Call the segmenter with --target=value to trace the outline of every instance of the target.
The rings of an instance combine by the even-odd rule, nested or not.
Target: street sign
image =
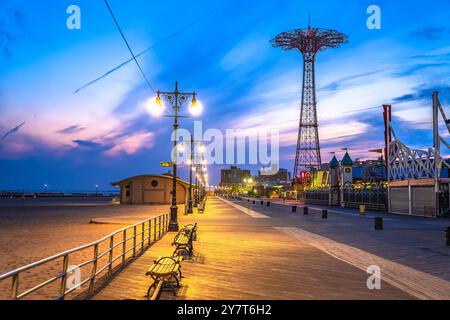
[[[172,167],[173,165],[173,163],[171,162],[162,162],[160,163],[161,167]]]

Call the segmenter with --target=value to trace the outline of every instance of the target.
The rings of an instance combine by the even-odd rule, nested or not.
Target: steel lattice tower
[[[320,145],[318,131],[317,111],[316,106],[317,105],[315,83],[315,63],[317,52],[331,48],[337,48],[344,43],[348,43],[347,36],[334,30],[328,30],[308,27],[306,30],[300,29],[295,29],[291,31],[282,33],[275,37],[272,41],[273,46],[281,48],[284,50],[299,50],[303,56],[303,79],[302,100],[299,127],[298,138],[294,171],[294,179],[298,179],[302,172],[309,172],[312,168],[320,169],[321,163]]]

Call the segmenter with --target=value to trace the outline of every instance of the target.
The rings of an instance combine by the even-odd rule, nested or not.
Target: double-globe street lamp
[[[163,97],[167,102],[169,102],[173,110],[173,114],[165,115],[165,117],[169,117],[174,119],[173,127],[174,129],[174,137],[173,162],[172,167],[173,165],[172,197],[172,201],[170,209],[170,216],[169,231],[179,231],[178,218],[178,211],[176,194],[177,172],[177,131],[179,127],[179,117],[187,118],[186,116],[178,115],[183,104],[188,101],[189,98],[192,98],[189,110],[191,114],[195,116],[200,114],[202,110],[201,106],[197,100],[195,92],[180,92],[178,88],[178,82],[175,83],[175,91],[170,92],[158,91],[155,102],[150,111],[153,115],[162,115],[165,109],[162,100]]]

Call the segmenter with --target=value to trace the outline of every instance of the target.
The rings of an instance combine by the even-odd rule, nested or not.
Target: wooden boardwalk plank
[[[241,212],[216,198],[211,198],[208,202],[205,213],[186,216],[180,215],[180,225],[198,222],[198,241],[194,242],[194,257],[182,263],[183,280],[176,297],[169,291],[163,291],[161,299],[231,299],[235,300],[248,299],[411,299],[411,296],[383,282],[381,290],[368,290],[366,286],[367,274],[359,269],[335,258],[308,244],[298,241],[274,228],[268,223],[268,219],[256,219]],[[133,299],[145,299],[146,292],[152,280],[144,275],[146,271],[156,258],[173,254],[174,247],[170,246],[176,233],[169,233],[114,277],[99,291],[91,298],[108,300]]]

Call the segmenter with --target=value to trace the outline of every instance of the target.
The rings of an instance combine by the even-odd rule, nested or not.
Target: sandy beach
[[[23,203],[19,200],[7,199],[0,199],[0,274],[64,251],[73,248],[95,241],[119,229],[146,219],[153,216],[158,216],[169,212],[169,206],[112,206],[110,198],[72,198],[68,199],[27,199]],[[39,270],[35,270],[35,274],[27,274],[20,281],[20,292],[41,281],[47,279],[49,275],[56,275],[61,270],[61,261],[55,261],[54,265],[47,265]],[[0,299],[8,298],[11,281],[0,281]],[[92,258],[92,250],[88,250],[71,260],[71,264]],[[91,224],[91,219],[102,223],[100,224]],[[38,294],[35,298],[45,297]]]

